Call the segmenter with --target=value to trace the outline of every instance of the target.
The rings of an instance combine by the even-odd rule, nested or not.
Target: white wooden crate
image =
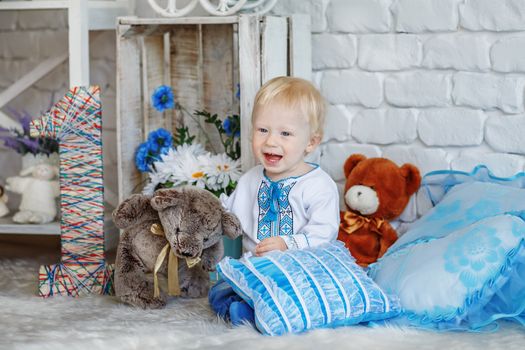
[[[244,171],[253,165],[250,142],[251,114],[254,96],[261,85],[275,76],[286,75],[311,79],[311,40],[309,16],[295,15],[288,17],[241,15],[226,17],[156,18],[150,19],[125,17],[118,20],[117,37],[117,139],[119,200],[123,200],[133,193],[140,192],[144,179],[134,166],[134,154],[138,145],[145,140],[149,131],[162,127],[172,130],[191,121],[171,111],[160,113],[150,106],[150,94],[157,86],[165,84],[173,88],[176,101],[189,111],[204,109],[222,117],[233,114],[241,115],[241,160]],[[235,97],[236,84],[240,85],[240,102]]]

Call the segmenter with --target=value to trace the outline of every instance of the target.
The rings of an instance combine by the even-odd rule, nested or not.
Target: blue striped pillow
[[[287,333],[296,333],[315,328],[345,326],[363,322],[380,320],[398,315],[401,311],[398,299],[386,295],[355,261],[341,242],[336,242],[321,247],[301,250],[291,250],[284,252],[275,251],[263,257],[242,258],[238,260],[227,257],[218,264],[218,271],[221,277],[229,283],[236,292],[254,308],[256,325],[261,333],[271,335],[279,335]]]

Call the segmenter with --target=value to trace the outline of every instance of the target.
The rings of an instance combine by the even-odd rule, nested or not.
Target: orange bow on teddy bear
[[[382,158],[372,158],[368,159],[362,154],[353,154],[346,161],[344,165],[344,172],[346,179],[344,194],[344,198],[348,211],[341,212],[341,222],[339,230],[338,239],[344,242],[360,266],[367,266],[374,262],[383,255],[386,251],[397,239],[397,233],[389,222],[399,216],[408,204],[411,195],[415,193],[420,186],[421,178],[418,168],[411,164],[405,164],[400,167],[388,159]]]

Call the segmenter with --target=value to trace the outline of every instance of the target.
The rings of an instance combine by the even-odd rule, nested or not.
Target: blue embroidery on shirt
[[[288,198],[290,191],[296,182],[292,182],[286,186],[283,182],[271,182],[264,178],[258,192],[258,201],[259,209],[257,238],[260,240],[270,237],[275,236],[289,235],[293,234],[293,213]]]

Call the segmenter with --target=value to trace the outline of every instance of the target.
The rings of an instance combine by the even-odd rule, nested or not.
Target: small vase
[[[48,155],[41,153],[33,154],[29,153],[22,155],[22,166],[21,171],[29,168],[36,165],[40,164],[45,163],[59,167],[59,153],[55,152]]]

